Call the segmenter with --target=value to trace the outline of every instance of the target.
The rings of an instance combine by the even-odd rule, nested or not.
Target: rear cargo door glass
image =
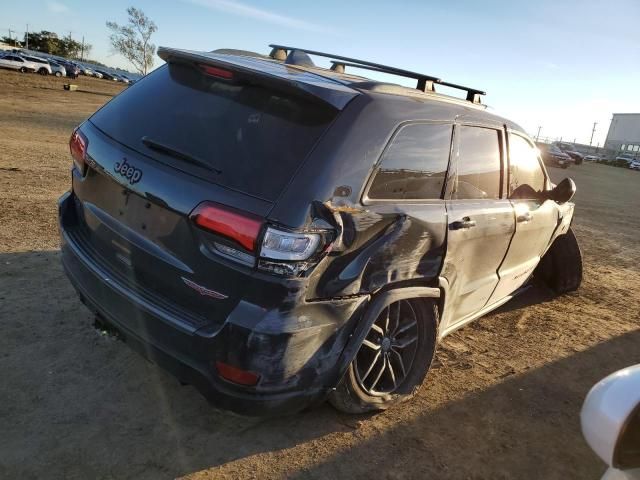
[[[257,83],[235,83],[204,75],[200,70],[188,65],[175,64],[162,67],[124,91],[91,117],[92,123],[115,140],[158,160],[221,185],[268,200],[275,200],[287,184],[336,115],[336,110],[326,105],[276,90]],[[142,138],[149,139],[184,155],[171,155],[142,143]],[[185,161],[185,157],[192,157],[196,162]]]

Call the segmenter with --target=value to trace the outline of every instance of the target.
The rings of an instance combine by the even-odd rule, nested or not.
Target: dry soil
[[[413,402],[380,414],[361,417],[342,416],[327,405],[301,414],[268,420],[241,417],[212,408],[192,387],[185,387],[117,341],[92,329],[93,318],[77,299],[60,266],[56,225],[56,200],[70,185],[68,138],[73,128],[124,87],[102,80],[82,78],[75,81],[83,91],[67,92],[61,88],[65,80],[0,71],[0,412],[0,478],[219,478],[290,478],[597,479],[605,467],[587,447],[579,430],[579,411],[586,392],[598,379],[620,368],[640,362],[640,173],[594,164],[550,171],[555,180],[570,174],[578,185],[574,226],[585,254],[584,284],[578,292],[557,298],[537,288],[443,340],[434,367]]]

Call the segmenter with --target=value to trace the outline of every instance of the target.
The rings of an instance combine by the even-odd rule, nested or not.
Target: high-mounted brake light
[[[86,160],[88,141],[84,135],[77,128],[72,134],[69,142],[70,152],[74,162],[77,168],[82,175],[84,175],[86,171]]]
[[[229,80],[233,79],[233,74],[231,71],[219,68],[204,64],[199,64],[200,69],[206,74],[212,76],[224,79]]]
[[[235,241],[245,249],[251,252],[255,252],[257,239],[263,224],[263,220],[259,217],[224,206],[209,202],[203,202],[194,209],[190,217],[199,227],[220,235]]]

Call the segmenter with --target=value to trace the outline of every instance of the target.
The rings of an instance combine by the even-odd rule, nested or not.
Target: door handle
[[[517,214],[516,219],[517,223],[524,223],[528,222],[532,220],[532,216],[530,212],[528,211],[521,213]]]
[[[460,221],[455,221],[449,224],[449,229],[452,230],[456,230],[467,229],[472,228],[476,226],[476,222],[469,217],[463,217]]]

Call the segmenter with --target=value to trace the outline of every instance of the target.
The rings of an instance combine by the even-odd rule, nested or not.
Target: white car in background
[[[53,75],[54,75],[58,77],[63,77],[67,75],[66,68],[62,65],[53,60],[49,60],[49,63],[51,67]]]
[[[634,160],[629,164],[629,168],[632,169],[636,170],[640,170],[640,160]]]
[[[39,57],[21,54],[20,56],[24,59],[31,62],[37,66],[36,72],[42,75],[51,75],[53,72],[51,66],[47,60]]]
[[[37,71],[37,65],[27,60],[16,54],[5,54],[0,56],[0,68],[3,68],[15,70],[22,72],[22,73],[33,72]]]
[[[581,423],[583,435],[591,448],[609,467],[601,480],[640,480],[640,363],[613,373],[596,384],[589,392],[584,402],[581,413]]]

